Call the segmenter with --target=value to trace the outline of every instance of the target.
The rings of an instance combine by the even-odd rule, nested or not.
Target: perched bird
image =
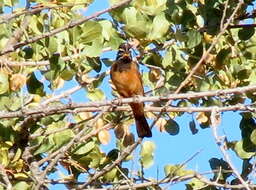
[[[121,96],[126,98],[131,97],[138,95],[144,96],[144,92],[141,75],[140,75],[137,63],[136,62],[132,60],[131,51],[130,53],[131,45],[127,43],[124,43],[120,45],[117,55],[115,63],[112,65],[110,73],[111,79],[117,91]],[[131,108],[132,108],[135,121],[136,125],[137,132],[139,137],[152,137],[152,133],[144,115],[144,104],[142,103],[130,103]]]

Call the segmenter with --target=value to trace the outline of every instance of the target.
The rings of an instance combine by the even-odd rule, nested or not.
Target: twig
[[[72,147],[79,142],[81,142],[81,138],[87,133],[85,132],[89,129],[86,127],[80,131],[74,138],[59,150],[58,149],[58,153],[50,163],[44,170],[41,175],[41,178],[44,179],[47,174],[56,164],[61,157],[63,157],[66,152]],[[90,121],[88,125],[90,125],[96,121],[100,116],[101,118],[102,113],[101,113],[91,121]],[[94,131],[86,136],[88,136],[89,139],[92,135],[98,134]],[[44,181],[43,179],[36,187],[38,188],[42,186],[40,185],[43,185]]]
[[[60,100],[62,98],[68,97],[69,96],[82,88],[83,87],[79,85],[74,87],[70,89],[69,89],[66,91],[65,91],[58,95],[52,97],[48,99],[47,99],[40,104],[43,106],[44,106],[52,102]]]
[[[6,14],[0,16],[0,24],[7,23],[10,21],[10,20],[25,14],[30,14],[28,15],[36,14],[41,11],[47,9],[60,9],[66,7],[72,7],[78,5],[85,5],[88,3],[71,3],[73,4],[68,3],[70,4],[54,5],[49,6],[45,5],[42,7],[35,8],[28,10],[25,9],[25,10],[18,12],[14,13],[10,13]]]
[[[4,64],[10,67],[28,66],[40,67],[41,66],[46,66],[50,64],[49,60],[37,61],[14,61],[7,59],[0,58],[0,64]],[[62,57],[60,58],[64,61],[69,61],[73,59],[79,58],[85,56],[85,55],[81,53],[71,55]],[[109,47],[102,49],[102,52],[105,52],[113,50]]]
[[[217,107],[215,107],[212,109],[211,118],[211,127],[216,143],[219,147],[225,159],[229,165],[232,169],[233,172],[237,177],[244,187],[245,188],[248,190],[251,190],[249,186],[244,180],[239,173],[236,168],[233,164],[228,153],[227,154],[226,148],[227,146],[225,141],[225,137],[220,137],[218,136],[217,127],[219,124],[218,117],[219,111]]]
[[[142,138],[139,138],[135,143],[125,149],[124,150],[114,162],[113,160],[113,163],[104,167],[101,171],[97,172],[84,183],[83,185],[79,185],[77,189],[84,189],[84,187],[85,187],[92,184],[93,182],[101,176],[105,174],[109,171],[113,169],[115,167],[121,162],[129,155],[130,155],[133,150],[142,142]],[[129,184],[128,186],[130,187]]]
[[[225,5],[222,17],[221,19],[220,30],[223,30],[224,26],[225,16],[226,18],[227,9],[229,1],[230,0],[227,0],[225,3]]]
[[[32,158],[34,158],[30,151],[30,147],[26,147],[23,153],[22,157],[26,162],[28,166],[31,173],[30,176],[33,181],[37,184],[41,182],[43,180],[40,176],[40,171],[39,167],[40,168],[38,163]]]
[[[0,175],[2,176],[3,182],[4,180],[6,190],[12,190],[12,185],[10,181],[3,165],[1,163],[0,166]]]
[[[41,35],[31,38],[23,42],[20,42],[15,44],[7,50],[3,51],[0,52],[0,56],[14,51],[19,48],[42,39],[48,37],[52,36],[65,30],[70,29],[78,25],[82,24],[87,21],[95,18],[103,14],[118,8],[125,5],[126,4],[127,4],[132,1],[130,0],[125,0],[108,8],[101,11],[99,11],[95,13],[90,16],[82,18],[78,20],[74,20],[69,22],[68,24],[64,26],[53,30],[49,32],[46,32]]]
[[[66,105],[49,106],[45,107],[39,106],[41,107],[31,108],[27,109],[25,108],[19,111],[10,112],[2,111],[0,113],[0,118],[8,118],[23,117],[25,118],[31,115],[34,115],[34,117],[41,117],[46,115],[50,115],[60,113],[74,113],[84,111],[91,111],[96,110],[105,106],[112,106],[107,108],[106,107],[106,111],[120,110],[124,110],[124,108],[119,106],[122,104],[126,104],[134,102],[154,102],[170,100],[183,99],[187,99],[200,98],[212,96],[222,96],[230,94],[242,94],[246,92],[251,92],[256,90],[256,85],[249,85],[251,86],[222,90],[211,91],[201,92],[195,92],[179,94],[173,94],[166,96],[139,97],[133,98],[123,98],[112,100],[97,101],[84,103],[70,103]],[[248,105],[236,104],[238,105],[224,107],[220,109],[221,111],[250,110],[256,110]],[[205,107],[200,108],[189,107],[189,111],[193,112],[198,111],[205,111],[209,112],[209,109]],[[181,106],[181,108],[169,107],[168,106],[162,109],[165,113],[167,109],[168,110],[185,111]],[[153,107],[152,110],[156,111],[160,109],[157,107]],[[83,110],[79,110],[78,108],[83,108]],[[149,111],[150,109],[146,107]]]
[[[236,14],[240,7],[243,3],[243,0],[239,0],[239,2],[236,7],[232,14],[225,24],[222,29],[217,36],[213,41],[211,45],[207,50],[202,56],[200,60],[198,62],[193,68],[185,79],[176,90],[175,93],[176,93],[180,92],[183,87],[185,87],[190,80],[191,78],[194,74],[199,68],[204,61],[208,56],[211,51],[215,46],[218,42],[220,38],[225,32],[225,31],[228,27]]]

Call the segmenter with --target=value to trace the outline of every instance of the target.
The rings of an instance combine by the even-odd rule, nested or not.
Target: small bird
[[[112,66],[110,73],[111,79],[117,91],[121,96],[125,98],[132,97],[138,95],[144,96],[144,92],[141,75],[140,75],[137,63],[132,60],[131,51],[130,53],[131,45],[128,43],[124,43],[120,45],[119,50],[117,54],[116,60]],[[144,103],[130,103],[133,113],[135,120],[137,132],[138,136],[142,138],[145,137],[152,137],[152,133],[150,128],[144,115]]]

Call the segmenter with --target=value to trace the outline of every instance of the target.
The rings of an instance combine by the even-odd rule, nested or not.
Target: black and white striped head
[[[128,43],[122,43],[119,47],[116,59],[117,61],[121,61],[125,63],[128,63],[132,61],[132,58],[130,50],[133,47]]]

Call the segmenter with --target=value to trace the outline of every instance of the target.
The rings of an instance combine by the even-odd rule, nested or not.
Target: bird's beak
[[[125,53],[121,56],[124,57],[130,57],[130,54],[129,53]]]

